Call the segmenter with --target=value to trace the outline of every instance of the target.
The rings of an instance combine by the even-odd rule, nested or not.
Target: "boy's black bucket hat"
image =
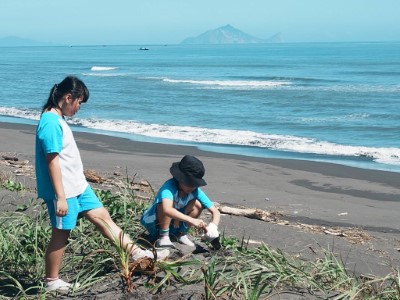
[[[189,186],[193,187],[197,187],[204,186],[207,184],[203,178],[205,173],[205,169],[201,161],[195,157],[189,155],[185,155],[180,162],[174,162],[170,168],[170,172],[177,181]]]

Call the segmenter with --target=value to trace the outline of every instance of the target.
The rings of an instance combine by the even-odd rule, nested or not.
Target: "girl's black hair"
[[[53,108],[59,108],[59,102],[65,94],[71,93],[72,99],[76,100],[82,98],[83,103],[87,102],[89,95],[89,91],[86,86],[81,80],[76,77],[72,76],[68,76],[62,81],[58,84],[55,84],[51,90],[47,101],[45,105],[43,106],[42,113]]]

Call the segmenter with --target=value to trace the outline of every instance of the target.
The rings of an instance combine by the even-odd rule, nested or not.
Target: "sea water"
[[[68,75],[78,76],[86,83],[90,91],[90,99],[73,118],[68,119],[75,129],[143,141],[190,145],[194,145],[204,150],[263,157],[289,158],[331,162],[364,168],[400,171],[400,43],[393,42],[371,43],[314,43],[223,45],[145,45],[150,50],[139,50],[140,46],[11,47],[0,48],[0,121],[35,124],[52,86]]]

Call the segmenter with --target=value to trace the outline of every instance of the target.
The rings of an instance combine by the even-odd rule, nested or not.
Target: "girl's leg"
[[[70,232],[70,230],[61,230],[56,228],[52,228],[52,235],[46,251],[45,258],[45,273],[47,279],[54,279],[58,278],[64,252]]]
[[[112,220],[106,208],[101,207],[99,208],[93,209],[85,213],[85,217],[92,223],[96,226],[103,235],[104,236],[111,241],[114,241],[115,236],[119,241],[120,235],[124,233],[121,228]],[[122,246],[126,250],[129,246],[131,251],[138,247],[133,244],[133,242],[128,235],[125,234],[123,235]]]
[[[121,234],[123,235],[122,245],[123,249],[128,250],[132,256],[134,260],[146,257],[150,258],[155,259],[153,252],[147,250],[143,250],[134,244],[128,235],[124,234],[122,230],[111,218],[106,208],[101,207],[99,208],[93,209],[85,213],[85,217],[96,226],[103,235],[112,242],[114,242],[114,237],[119,239]],[[166,258],[169,254],[168,249],[163,251],[157,251],[157,260]]]

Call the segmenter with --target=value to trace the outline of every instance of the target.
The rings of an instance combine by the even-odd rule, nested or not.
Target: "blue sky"
[[[245,0],[204,0],[200,1],[184,0],[116,0],[112,1],[106,0],[0,0],[0,37],[15,36],[46,42],[81,45],[102,44],[175,44],[190,36],[196,36],[208,30],[228,24],[259,38],[268,38],[280,31],[285,42],[374,41],[400,41],[400,0]]]

